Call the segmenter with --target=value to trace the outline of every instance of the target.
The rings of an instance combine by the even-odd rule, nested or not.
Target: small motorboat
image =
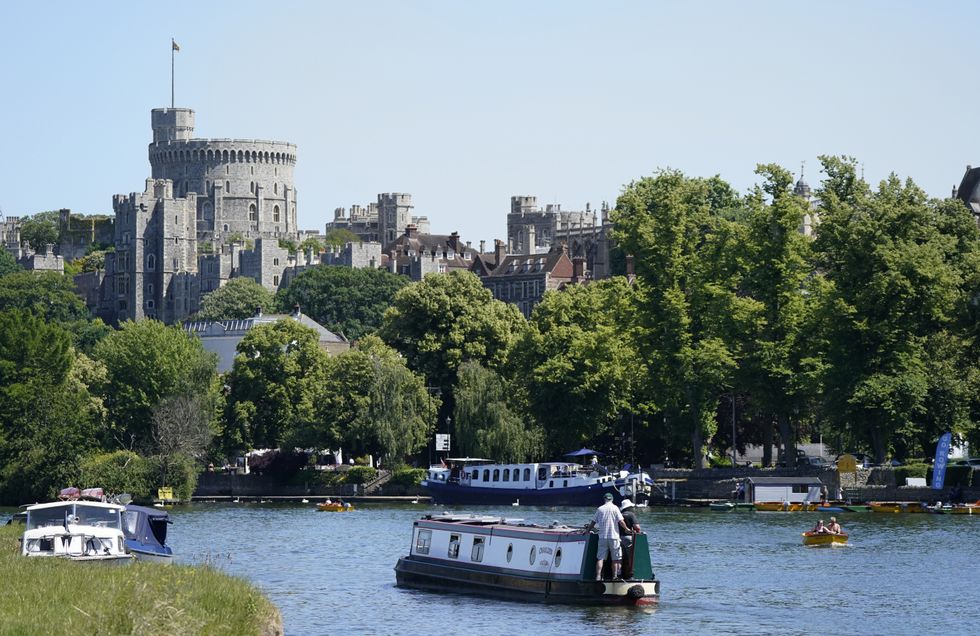
[[[134,556],[137,560],[171,564],[173,557],[172,549],[166,545],[167,531],[167,526],[171,523],[168,512],[164,510],[133,505],[127,505],[122,514],[126,550]]]
[[[924,513],[929,512],[928,508],[919,502],[870,502],[869,506],[872,512],[879,513]]]
[[[106,562],[123,563],[130,562],[134,556],[125,550],[121,519],[122,505],[93,501],[81,501],[74,499],[66,499],[58,502],[38,504],[27,507],[26,529],[22,539],[22,555],[33,558],[58,557],[79,562]]]
[[[848,535],[844,533],[839,533],[815,532],[810,531],[802,533],[804,546],[826,547],[843,546],[847,544],[848,539]]]
[[[332,512],[347,512],[355,510],[349,503],[345,504],[341,502],[325,502],[317,504],[317,508],[319,511]]]
[[[815,510],[819,508],[816,504],[807,502],[790,502],[784,501],[782,502],[755,502],[754,507],[755,511],[796,512],[807,512]]]

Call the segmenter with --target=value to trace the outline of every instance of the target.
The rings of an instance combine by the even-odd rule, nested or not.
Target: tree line
[[[0,251],[0,497],[11,504],[49,496],[56,487],[87,476],[109,481],[123,468],[138,465],[148,483],[185,479],[208,461],[217,463],[253,448],[343,448],[347,454],[370,454],[390,465],[427,462],[433,432],[452,433],[454,454],[513,461],[551,459],[587,443],[625,460],[702,466],[719,460],[731,448],[733,419],[738,445],[763,444],[765,464],[796,461],[795,445],[820,437],[837,451],[869,451],[880,461],[928,456],[942,431],[975,443],[979,433],[980,234],[975,218],[958,199],[930,199],[914,182],[891,176],[874,187],[857,176],[853,159],[825,156],[816,205],[793,193],[792,174],[777,165],[758,166],[759,184],[742,195],[718,177],[702,178],[667,169],[624,186],[612,216],[620,276],[547,294],[526,320],[513,305],[497,301],[470,272],[432,275],[417,283],[384,271],[320,266],[303,273],[275,296],[248,279],[235,279],[203,299],[200,319],[226,319],[253,316],[256,307],[287,312],[296,304],[317,322],[352,339],[351,351],[330,357],[318,346],[316,333],[291,320],[252,329],[240,343],[232,371],[218,376],[213,355],[183,329],[147,320],[113,329],[90,317],[65,276],[22,272]],[[819,216],[812,238],[800,232],[806,216]],[[635,276],[625,277],[625,254],[632,260]]]

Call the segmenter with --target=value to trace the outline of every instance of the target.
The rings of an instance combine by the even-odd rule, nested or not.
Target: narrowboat
[[[137,560],[168,564],[173,561],[173,552],[171,547],[166,545],[168,525],[172,523],[167,512],[161,509],[145,507],[128,504],[122,514],[123,521],[122,525],[126,548]]]
[[[522,464],[498,464],[486,459],[466,458],[448,458],[444,465],[430,467],[420,487],[438,504],[461,505],[485,505],[596,506],[603,505],[605,493],[612,493],[618,503],[623,497],[613,475],[601,474],[598,470],[572,462],[553,462]]]
[[[59,557],[74,561],[127,562],[132,561],[132,555],[126,551],[120,513],[125,509],[121,505],[92,501],[80,501],[70,500],[27,506],[26,528],[22,540],[22,555],[30,557]]]
[[[483,516],[428,515],[414,523],[409,554],[399,559],[395,568],[397,586],[431,591],[465,593],[519,601],[599,605],[643,605],[659,601],[660,584],[652,572],[647,534],[637,533],[633,549],[624,548],[623,578],[612,580],[610,562],[605,562],[602,580],[596,578],[598,535],[586,531],[584,527],[573,528],[555,523],[545,526],[526,523],[522,520]]]

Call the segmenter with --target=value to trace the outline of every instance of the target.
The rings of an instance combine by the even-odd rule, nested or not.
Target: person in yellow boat
[[[842,534],[842,529],[839,523],[837,522],[836,517],[831,517],[829,526],[826,529],[828,533],[835,534]]]
[[[826,526],[825,527],[823,520],[820,518],[814,527],[811,532],[815,533],[819,533],[821,534],[830,532]]]

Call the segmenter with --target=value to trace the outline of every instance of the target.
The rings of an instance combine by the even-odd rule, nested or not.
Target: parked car
[[[806,456],[797,460],[797,465],[816,467],[824,468],[828,466],[829,464],[823,457],[817,456]]]
[[[963,459],[958,459],[951,462],[951,465],[967,465],[976,467],[980,467],[980,458],[967,458]]]

